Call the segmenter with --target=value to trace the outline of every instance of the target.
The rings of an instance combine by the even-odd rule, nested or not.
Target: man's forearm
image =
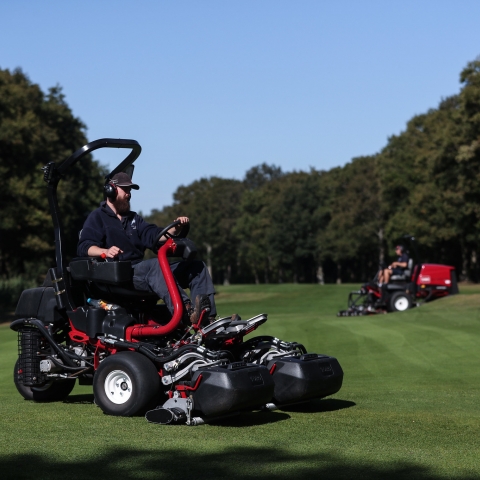
[[[119,254],[123,253],[123,250],[116,246],[109,247],[108,249],[99,247],[97,246],[93,246],[89,247],[88,252],[87,252],[89,256],[93,256],[95,257],[104,255],[109,258],[114,258],[118,256]]]
[[[108,249],[99,247],[97,246],[90,246],[88,250],[88,256],[90,256],[95,257],[100,256],[103,254],[107,254]]]
[[[407,268],[407,262],[393,262],[390,267],[393,268],[398,267],[403,268]]]

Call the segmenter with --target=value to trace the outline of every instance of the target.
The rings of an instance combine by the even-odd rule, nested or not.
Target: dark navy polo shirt
[[[106,202],[102,202],[99,208],[90,213],[85,222],[79,236],[79,242],[77,248],[77,255],[81,257],[88,257],[88,249],[92,246],[96,246],[107,249],[113,246],[119,247],[124,252],[118,256],[118,260],[128,260],[135,264],[143,260],[145,250],[152,247],[162,229],[153,224],[148,223],[139,215],[135,212],[130,212],[120,220]]]

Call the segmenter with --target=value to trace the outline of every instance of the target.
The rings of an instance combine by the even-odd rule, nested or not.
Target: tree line
[[[402,133],[390,137],[382,150],[374,155],[355,158],[344,166],[326,170],[284,172],[279,166],[262,164],[249,169],[242,180],[215,177],[203,178],[177,188],[171,205],[153,210],[145,219],[160,225],[166,225],[179,215],[189,215],[192,225],[191,234],[216,283],[323,282],[359,282],[374,276],[380,262],[392,260],[394,246],[405,233],[417,237],[420,257],[425,261],[454,265],[461,279],[479,281],[478,243],[480,231],[480,60],[474,60],[460,74],[461,89],[457,95],[443,99],[437,107],[411,119]],[[45,93],[20,70],[0,70],[0,173],[5,182],[0,192],[2,211],[0,222],[0,279],[21,275],[42,276],[53,262],[53,235],[41,167],[50,161],[61,161],[87,142],[85,125],[72,114],[58,85]],[[106,169],[90,156],[76,172],[60,184],[59,199],[66,232],[70,232],[65,250],[74,254],[78,231],[87,213],[96,208]]]
[[[365,281],[373,276],[381,263],[393,260],[393,247],[406,233],[417,238],[419,257],[424,261],[454,265],[462,280],[479,281],[478,247],[480,238],[480,59],[466,65],[460,76],[461,89],[459,94],[442,99],[438,107],[411,119],[402,133],[391,136],[382,150],[374,155],[356,158],[344,166],[325,171],[312,169],[308,172],[283,172],[278,166],[262,164],[249,170],[242,181],[215,177],[201,179],[177,189],[172,205],[151,212],[149,220],[164,225],[180,214],[190,216],[192,223],[191,235],[212,270],[215,282],[330,282]]]

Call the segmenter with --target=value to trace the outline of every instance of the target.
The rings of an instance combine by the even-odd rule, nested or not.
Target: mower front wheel
[[[144,356],[136,352],[126,351],[111,355],[100,363],[93,380],[94,395],[96,404],[107,414],[117,416],[132,416],[138,414],[151,407],[159,392],[160,386],[160,378],[154,364]]]
[[[405,311],[412,307],[413,303],[410,295],[405,292],[398,291],[393,293],[390,298],[389,303],[389,310],[392,312]]]

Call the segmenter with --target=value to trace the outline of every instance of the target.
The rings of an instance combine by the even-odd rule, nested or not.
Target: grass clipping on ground
[[[304,343],[309,351],[328,354],[338,358],[345,374],[343,388],[333,397],[278,411],[247,413],[221,424],[197,427],[152,425],[141,418],[121,418],[104,415],[94,404],[91,387],[76,387],[65,402],[40,404],[24,401],[16,391],[11,377],[17,348],[16,334],[5,325],[0,327],[0,457],[2,478],[71,479],[94,477],[131,479],[146,478],[193,478],[284,479],[313,477],[336,478],[402,479],[479,478],[480,388],[480,291],[472,286],[459,295],[439,300],[402,313],[364,317],[336,317],[336,312],[345,307],[348,292],[353,286],[315,285],[222,286],[217,297],[220,315],[239,313],[244,319],[261,312],[269,313],[269,321],[250,336],[271,335]]]

